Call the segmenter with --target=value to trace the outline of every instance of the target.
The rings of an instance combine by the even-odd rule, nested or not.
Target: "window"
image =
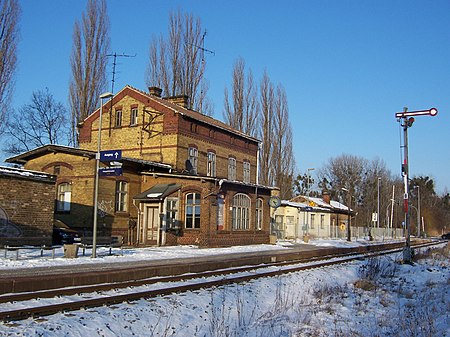
[[[313,229],[315,228],[315,214],[311,214],[311,221],[310,228]]]
[[[53,174],[55,175],[59,175],[60,173],[60,165],[55,165],[53,169]]]
[[[56,210],[59,211],[66,212],[70,211],[71,205],[71,184],[67,183],[62,183],[58,185],[57,193],[58,193],[57,197],[57,201]]]
[[[207,176],[214,177],[216,176],[216,154],[213,152],[208,152],[207,157]]]
[[[231,180],[236,180],[236,159],[232,157],[229,157],[228,162],[228,179]]]
[[[138,123],[138,108],[132,108],[131,110],[130,125],[137,125]]]
[[[167,228],[177,228],[178,226],[178,198],[167,198],[166,201],[166,214]]]
[[[325,215],[321,214],[323,215],[320,215],[320,229],[324,229]]]
[[[239,193],[233,197],[232,216],[232,228],[235,230],[248,230],[250,221],[250,198],[246,195]]]
[[[256,202],[256,229],[258,230],[262,230],[263,220],[263,199],[258,198]]]
[[[188,159],[190,162],[192,166],[192,172],[190,173],[196,174],[197,172],[197,168],[198,152],[197,148],[193,147],[189,147],[188,150]]]
[[[116,196],[115,211],[118,212],[126,212],[127,210],[128,187],[128,183],[124,181],[117,181],[116,184]]]
[[[188,229],[196,229],[200,228],[200,205],[201,199],[199,193],[190,193],[186,195],[185,216],[185,227]]]
[[[250,162],[248,161],[244,161],[243,164],[243,182],[248,183],[250,183]]]
[[[120,127],[122,124],[122,110],[116,110],[115,115],[115,127]]]

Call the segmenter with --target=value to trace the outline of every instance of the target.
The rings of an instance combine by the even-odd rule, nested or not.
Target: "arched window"
[[[199,193],[190,193],[186,195],[185,212],[185,227],[188,229],[200,229],[200,210],[201,198]]]
[[[250,221],[250,208],[251,204],[250,199],[247,195],[239,193],[233,197],[232,216],[232,228],[235,230],[248,230]]]
[[[118,212],[127,212],[128,210],[128,183],[124,181],[117,181],[116,184],[116,194],[115,211]]]
[[[71,207],[71,184],[69,183],[62,183],[58,185],[57,192],[57,196],[56,211],[65,212],[69,212]]]
[[[263,199],[259,198],[258,198],[256,202],[256,229],[258,230],[262,230],[263,226],[263,203],[264,205]]]

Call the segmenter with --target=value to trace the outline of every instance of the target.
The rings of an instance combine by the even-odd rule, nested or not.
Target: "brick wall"
[[[52,240],[53,216],[54,206],[55,184],[54,180],[51,176],[44,179],[36,179],[31,175],[27,176],[15,175],[5,175],[0,172],[0,245],[8,244],[11,245],[50,245]]]

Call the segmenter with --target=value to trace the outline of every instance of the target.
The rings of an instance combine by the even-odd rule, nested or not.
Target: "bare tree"
[[[205,66],[206,64],[204,54],[205,50],[204,45],[204,40],[206,33],[202,31],[201,20],[192,15],[180,11],[170,14],[169,20],[168,35],[167,40],[162,37],[152,39],[149,49],[149,59],[146,82],[148,86],[158,86],[162,88],[165,95],[171,96],[180,95],[187,95],[189,100],[188,108],[196,110],[205,114],[211,114],[211,105],[206,96],[206,92],[208,88],[204,78]]]
[[[57,144],[68,145],[70,136],[70,119],[66,109],[62,103],[55,101],[52,94],[47,89],[33,92],[30,104],[23,105],[17,112],[13,112],[8,119],[6,132],[10,140],[7,144],[4,151],[10,154],[18,154],[46,144]]]
[[[14,85],[14,75],[17,63],[17,49],[19,37],[19,28],[18,24],[20,12],[19,4],[17,0],[1,0],[0,3],[0,82],[0,135],[5,131],[4,128],[7,114],[9,109],[10,101]]]
[[[237,130],[241,131],[252,136],[257,135],[257,119],[259,107],[257,96],[257,88],[255,84],[251,70],[249,70],[246,77],[245,70],[245,61],[240,57],[234,64],[232,82],[232,94],[231,103],[228,94],[228,89],[225,87],[224,94],[224,111],[223,113],[225,122]]]
[[[273,85],[266,71],[264,71],[260,86],[260,105],[259,126],[260,124],[259,136],[262,141],[260,155],[260,182],[263,184],[272,186],[274,182],[273,173],[271,167],[273,152],[273,139],[275,135],[273,133],[274,106],[275,102]]]
[[[107,53],[110,44],[109,31],[109,22],[105,0],[89,0],[87,4],[86,12],[83,13],[81,22],[75,22],[73,34],[73,43],[71,59],[72,77],[70,82],[69,95],[72,119],[72,137],[76,141],[76,125],[93,112],[98,105],[98,97],[104,89],[106,85],[106,79]]]
[[[284,87],[279,84],[276,89],[274,109],[273,130],[272,136],[273,148],[271,161],[272,163],[271,167],[273,170],[274,185],[280,188],[280,197],[284,199],[288,199],[292,198],[293,190],[293,180],[295,161],[293,152],[292,137],[292,131],[289,119],[289,115],[287,97]]]

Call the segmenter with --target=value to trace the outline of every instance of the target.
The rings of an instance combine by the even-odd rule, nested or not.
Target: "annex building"
[[[259,141],[213,118],[186,108],[188,99],[184,96],[161,98],[161,89],[153,87],[146,92],[127,86],[85,119],[79,126],[79,148],[54,145],[46,145],[8,159],[7,162],[21,164],[27,169],[40,171],[56,176],[55,217],[86,236],[92,236],[96,166],[96,157],[99,135],[101,139],[101,150],[121,150],[122,156],[120,163],[112,163],[121,166],[121,174],[101,176],[99,180],[98,207],[98,236],[121,235],[126,243],[134,245],[163,245],[192,244],[209,247],[235,245],[269,243],[270,225],[270,212],[268,202],[272,189],[257,183],[257,164]],[[107,167],[111,162],[101,162],[101,168]]]

